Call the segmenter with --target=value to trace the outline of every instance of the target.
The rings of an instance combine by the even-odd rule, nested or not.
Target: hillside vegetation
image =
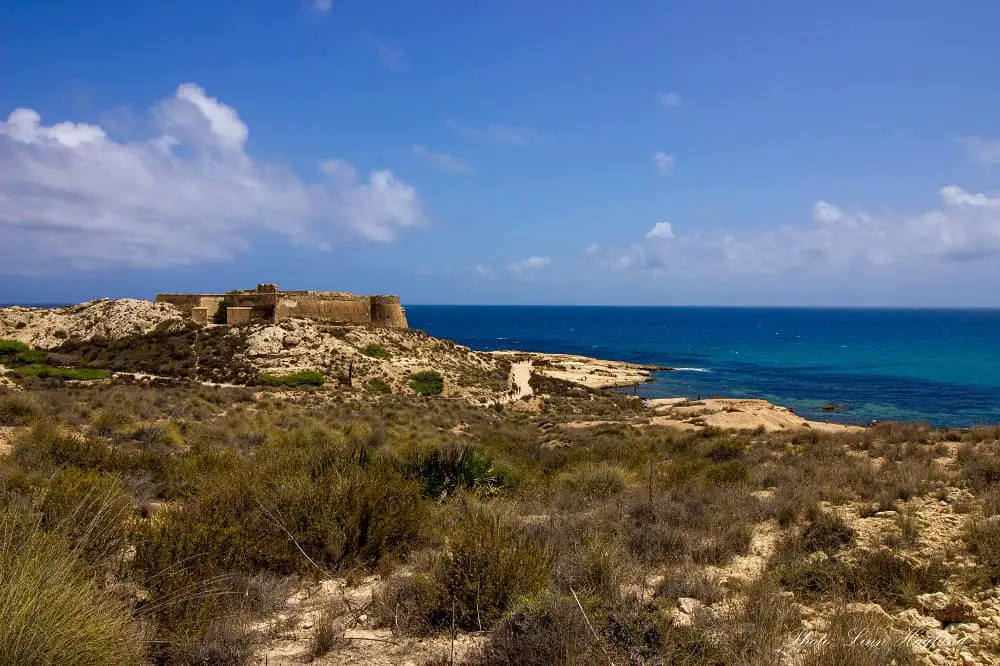
[[[6,385],[0,387],[0,664],[465,664],[472,666],[575,664],[871,664],[998,664],[1000,640],[1000,427],[934,429],[918,424],[885,423],[872,428],[819,427],[757,403],[726,402],[714,413],[698,401],[669,401],[649,407],[624,394],[603,392],[534,371],[529,361],[478,353],[415,331],[390,331],[295,321],[276,326],[160,329],[111,341],[68,337],[50,349],[0,342]],[[116,371],[112,378],[77,379],[17,371],[43,363],[55,368]],[[528,377],[512,390],[513,375]]]

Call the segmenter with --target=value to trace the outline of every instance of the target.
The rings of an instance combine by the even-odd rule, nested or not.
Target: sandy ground
[[[765,400],[747,399],[711,399],[692,401],[681,398],[647,400],[647,404],[657,414],[650,421],[650,425],[662,425],[694,430],[706,427],[741,430],[762,427],[769,432],[802,428],[807,428],[829,432],[860,431],[861,427],[807,420],[797,415],[789,408],[775,405]]]
[[[529,352],[497,351],[495,355],[530,359],[533,363],[533,372],[539,375],[572,382],[595,389],[629,386],[650,381],[651,372],[665,369],[658,366],[599,359],[575,355]]]
[[[394,634],[391,629],[373,627],[374,618],[369,615],[373,591],[380,580],[373,575],[349,586],[342,578],[326,580],[318,584],[297,589],[287,600],[283,611],[260,624],[257,628],[275,636],[259,650],[255,663],[270,666],[309,663],[328,665],[415,666],[453,655],[457,663],[487,639],[483,636],[458,633],[454,639],[446,633],[421,639]],[[324,612],[340,636],[329,653],[310,660],[311,641],[318,624],[324,621]]]
[[[16,429],[15,427],[7,426],[0,426],[0,457],[9,454],[13,449],[14,436]]]

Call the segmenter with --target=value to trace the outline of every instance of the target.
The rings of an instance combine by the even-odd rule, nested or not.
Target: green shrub
[[[310,659],[315,660],[328,654],[335,648],[346,642],[340,628],[335,621],[335,615],[328,610],[324,610],[316,620],[311,632],[308,653]]]
[[[598,464],[586,463],[576,467],[570,471],[560,475],[559,479],[562,485],[573,491],[580,493],[588,499],[605,499],[623,492],[627,487],[627,479],[621,469],[606,462],[602,462]]]
[[[227,323],[227,306],[225,300],[220,300],[215,311],[212,316],[212,321],[213,323],[222,325]]]
[[[41,410],[36,401],[28,395],[23,393],[0,395],[0,425],[11,426],[17,426],[24,425],[40,414]]]
[[[287,387],[308,386],[320,386],[324,384],[325,378],[322,373],[315,371],[301,371],[299,372],[283,375],[276,375],[265,373],[260,374],[257,378],[257,383],[262,385]]]
[[[748,447],[747,441],[728,437],[723,439],[714,440],[705,452],[704,456],[711,461],[715,463],[723,463],[742,459]]]
[[[41,525],[46,529],[64,534],[75,549],[92,565],[107,565],[120,558],[128,543],[128,524],[133,506],[116,478],[95,472],[72,467],[60,469],[50,482],[40,506],[42,518]]]
[[[16,460],[29,469],[48,470],[64,466],[72,466],[101,471],[118,471],[122,464],[122,455],[112,447],[103,442],[74,435],[51,421],[37,420],[26,435],[16,442],[13,454]]]
[[[71,666],[88,666],[92,664],[131,666],[143,662],[144,636],[128,609],[107,595],[88,574],[81,560],[61,535],[45,532],[10,507],[0,508],[0,663],[33,666],[64,664]]]
[[[706,470],[706,479],[711,482],[719,484],[736,484],[745,482],[749,477],[749,469],[744,462],[737,460],[729,460],[729,461],[713,465]]]
[[[361,350],[364,355],[374,358],[381,359],[389,359],[391,356],[390,352],[383,346],[377,343],[370,343]]]
[[[487,453],[476,447],[468,446],[443,446],[424,452],[417,452],[404,466],[404,471],[409,475],[419,480],[422,494],[426,497],[437,498],[452,494],[459,488],[473,489],[478,488],[490,489],[499,486],[499,480],[493,466],[493,460]]]
[[[91,422],[91,429],[95,435],[107,437],[112,435],[130,425],[133,421],[133,417],[130,411],[124,409],[118,405],[113,405],[104,408],[97,412]]]
[[[815,515],[807,526],[801,532],[801,547],[806,552],[825,551],[829,553],[851,545],[855,542],[856,532],[841,518],[835,514],[817,511]]]
[[[428,570],[406,578],[392,580],[380,594],[378,604],[384,617],[394,617],[401,627],[439,629],[455,625],[466,630],[489,630],[519,599],[539,593],[546,585],[552,564],[552,552],[545,546],[531,539],[507,517],[488,507],[474,506],[463,508],[463,517],[449,533],[450,549],[427,566]]]
[[[36,364],[41,364],[48,358],[48,354],[46,352],[38,350],[27,350],[14,355],[8,360],[11,366],[29,365]]]
[[[416,482],[405,479],[389,464],[375,459],[362,465],[339,458],[334,450],[326,460],[290,453],[275,466],[275,446],[265,445],[256,453],[254,463],[236,454],[225,456],[230,461],[224,465],[213,464],[201,473],[212,480],[193,484],[202,491],[178,507],[161,514],[155,522],[143,526],[135,557],[138,568],[154,578],[158,572],[186,561],[209,577],[220,571],[291,573],[310,570],[311,561],[323,567],[340,568],[357,565],[374,566],[384,559],[404,552],[421,531],[424,509]]]
[[[518,603],[494,630],[480,654],[471,659],[474,666],[548,666],[556,664],[593,664],[606,662],[587,625],[587,621],[572,597],[544,593],[536,597],[527,598]]]
[[[940,591],[948,574],[947,569],[939,560],[915,563],[888,550],[861,551],[851,562],[835,558],[806,558],[802,552],[790,547],[781,552],[776,572],[781,586],[805,598],[828,600],[831,595],[839,595],[850,601],[873,602],[884,606],[897,608],[915,604],[915,598],[918,594]]]
[[[108,370],[88,368],[64,368],[41,364],[34,364],[17,367],[15,373],[21,376],[34,376],[42,378],[54,378],[64,380],[93,381],[110,378],[111,374]]]
[[[444,378],[439,372],[433,371],[424,371],[415,373],[409,376],[409,385],[413,391],[420,395],[426,396],[439,395],[443,392],[444,386]]]
[[[390,384],[381,378],[373,378],[366,383],[365,388],[371,393],[378,395],[387,395],[392,393],[392,388]]]
[[[981,572],[991,585],[1000,584],[1000,521],[994,519],[977,519],[970,522],[964,536],[966,544],[970,553],[977,557]]]
[[[26,352],[30,350],[30,347],[24,343],[19,341],[6,339],[0,339],[0,357],[4,357]]]

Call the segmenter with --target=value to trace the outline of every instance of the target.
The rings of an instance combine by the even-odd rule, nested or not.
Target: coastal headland
[[[95,300],[66,308],[0,307],[0,662],[28,663],[43,643],[52,663],[393,665],[634,664],[999,664],[1000,624],[1000,426],[945,430],[915,423],[882,423],[865,428],[810,421],[761,399],[641,399],[627,390],[667,368],[559,354],[477,351],[410,328],[316,316],[218,316],[219,324],[165,301]]]

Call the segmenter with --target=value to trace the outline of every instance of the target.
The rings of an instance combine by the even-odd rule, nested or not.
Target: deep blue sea
[[[912,310],[643,307],[407,306],[409,325],[479,350],[508,349],[576,354],[674,367],[674,371],[655,373],[653,382],[638,387],[640,396],[652,397],[713,395],[762,398],[794,408],[797,413],[815,419],[863,424],[871,420],[924,420],[938,426],[963,426],[1000,422],[1000,310]],[[843,403],[847,410],[827,413],[818,409],[826,403]]]

